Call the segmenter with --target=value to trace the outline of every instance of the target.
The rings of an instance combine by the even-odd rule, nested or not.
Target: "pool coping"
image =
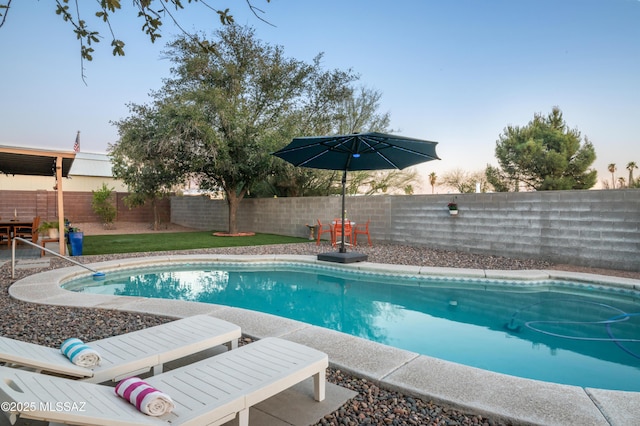
[[[154,314],[179,318],[199,314],[206,314],[232,322],[240,326],[244,334],[254,338],[276,336],[311,346],[328,354],[331,366],[367,379],[387,388],[466,411],[490,416],[519,424],[546,425],[627,425],[640,418],[640,392],[616,391],[557,384],[521,378],[488,371],[410,352],[297,321],[244,309],[202,303],[138,297],[78,293],[62,289],[61,283],[71,278],[88,274],[87,270],[79,265],[37,273],[19,280],[9,288],[9,294],[16,299],[39,304],[108,309]],[[530,281],[543,280],[568,280],[600,285],[640,290],[640,280],[552,270],[526,270],[518,271],[445,268],[393,265],[364,262],[342,265],[320,261],[314,256],[288,255],[166,255],[120,259],[84,265],[97,271],[107,272],[116,269],[148,266],[156,264],[210,262],[293,262],[319,265],[334,268],[392,274],[412,274]]]

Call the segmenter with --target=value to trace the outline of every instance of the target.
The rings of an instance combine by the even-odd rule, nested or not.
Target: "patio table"
[[[342,220],[338,219],[335,219],[331,222],[332,226],[332,245],[336,245],[337,243],[337,233],[338,235],[337,229],[341,227],[342,225]],[[345,226],[348,223],[352,230],[351,233],[355,229],[356,223],[357,222],[347,219],[345,219]],[[345,241],[345,245],[351,246],[352,244]]]
[[[10,229],[10,235],[13,236],[14,230],[16,227],[29,226],[33,225],[33,218],[29,219],[23,218],[15,218],[11,219],[0,219],[0,226],[8,226]]]

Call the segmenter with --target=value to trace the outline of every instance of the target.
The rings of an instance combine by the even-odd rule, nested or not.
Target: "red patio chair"
[[[334,229],[333,238],[333,246],[337,245],[339,239],[341,242],[342,232],[342,223],[341,219],[336,219],[334,226],[333,224]],[[353,229],[352,224],[350,220],[345,220],[344,225],[344,233],[345,241],[352,245],[353,245]]]
[[[357,245],[357,235],[367,235],[368,241],[369,246],[372,246],[372,242],[370,236],[369,230],[370,218],[366,223],[365,225],[356,225],[353,232],[354,234],[354,245]]]
[[[334,238],[333,231],[333,226],[331,225],[322,225],[322,224],[318,218],[317,220],[318,225],[317,234],[317,238],[316,245],[319,245],[321,240],[321,235],[324,233],[329,233],[330,235],[330,240],[333,245]]]

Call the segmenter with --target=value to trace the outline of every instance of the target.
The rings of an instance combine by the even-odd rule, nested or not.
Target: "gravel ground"
[[[6,264],[0,268],[0,335],[57,348],[66,337],[73,336],[89,341],[124,333],[170,321],[170,318],[150,315],[104,310],[81,309],[29,304],[11,299],[8,294],[8,287],[12,284],[10,264]],[[507,424],[502,421],[471,413],[464,413],[450,408],[383,389],[366,380],[330,368],[328,375],[328,381],[356,391],[358,395],[333,413],[326,416],[317,425],[500,425]],[[613,275],[640,279],[640,273],[582,268],[527,259],[513,259],[406,246],[377,244],[373,247],[359,247],[358,251],[368,254],[370,262],[428,266],[493,269],[559,269]],[[315,254],[331,250],[328,244],[317,246],[313,243],[185,251],[180,253],[279,254]],[[147,225],[118,223],[115,230],[105,231],[97,224],[79,224],[87,236],[108,233],[153,232]],[[83,264],[117,258],[155,255],[167,253],[137,253],[124,255],[75,257]],[[16,280],[28,275],[42,270],[16,270]],[[183,231],[188,229],[173,225],[164,227],[160,232]],[[51,259],[51,269],[70,265],[58,259]]]

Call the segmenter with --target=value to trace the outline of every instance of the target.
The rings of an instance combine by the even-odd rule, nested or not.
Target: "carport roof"
[[[62,177],[67,177],[75,158],[75,152],[68,152],[44,150],[32,149],[4,146],[0,146],[0,173],[8,175],[21,175],[44,176],[56,177],[56,164],[57,158],[62,157]]]

